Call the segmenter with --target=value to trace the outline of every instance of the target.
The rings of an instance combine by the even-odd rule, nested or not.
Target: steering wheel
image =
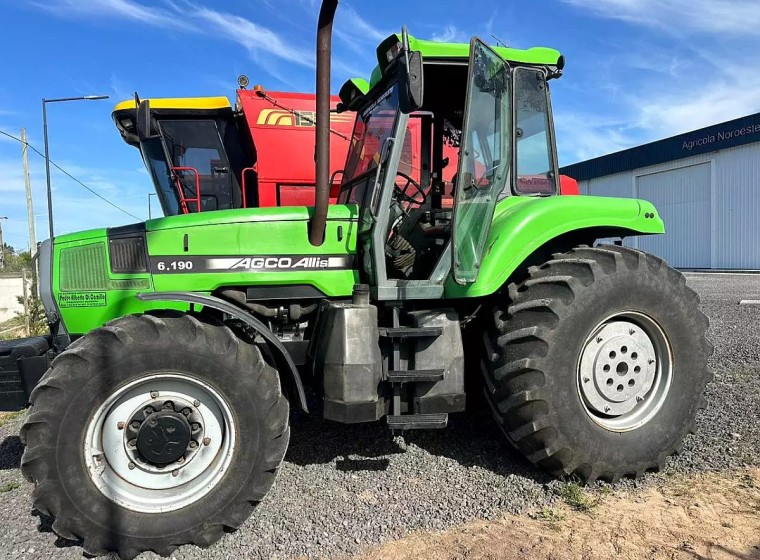
[[[399,202],[405,202],[421,206],[425,204],[427,198],[426,194],[420,185],[408,175],[400,171],[395,173],[407,182],[401,188],[397,185],[394,186],[394,195]],[[411,185],[417,191],[412,195],[406,194]]]

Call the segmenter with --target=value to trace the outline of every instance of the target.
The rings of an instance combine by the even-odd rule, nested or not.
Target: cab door
[[[452,262],[452,274],[455,281],[462,285],[472,283],[477,279],[484,248],[498,198],[511,181],[512,141],[512,116],[511,71],[509,64],[492,49],[477,38],[472,38],[470,45],[469,73],[462,138],[459,157],[458,176],[455,187],[455,197]]]

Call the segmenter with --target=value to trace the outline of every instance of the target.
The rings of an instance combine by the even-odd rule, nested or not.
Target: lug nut
[[[122,421],[117,423],[117,427],[119,430],[123,430],[125,427],[125,423]]]
[[[128,441],[128,446],[133,448],[136,447],[136,439],[132,439]]]
[[[204,446],[208,446],[210,444],[211,440],[211,438],[209,437],[205,437],[203,440],[203,444]]]
[[[131,428],[135,429],[139,429],[140,425],[140,422],[136,421],[135,421],[131,423]]]
[[[151,398],[157,398],[159,395],[158,391],[151,391],[150,394]]]
[[[198,445],[196,441],[190,441],[189,446],[192,450],[193,449],[197,448]]]
[[[172,401],[166,401],[163,406],[163,409],[171,409],[173,408],[173,404]]]
[[[193,423],[192,426],[192,431],[199,430],[201,426],[197,423]]]
[[[179,470],[173,470],[172,472],[172,476],[175,477],[177,477],[179,474]]]
[[[146,407],[143,411],[143,412],[146,416],[151,414],[155,411],[154,410],[152,407]]]
[[[196,400],[193,401],[193,405],[196,407],[200,406],[200,401],[196,399]]]
[[[131,470],[135,469],[136,466],[134,462],[129,462],[128,467]]]
[[[182,410],[182,414],[186,416],[190,416],[191,412],[192,411],[188,408],[186,408]]]
[[[177,460],[178,463],[184,463],[185,458],[183,457],[179,457]]]

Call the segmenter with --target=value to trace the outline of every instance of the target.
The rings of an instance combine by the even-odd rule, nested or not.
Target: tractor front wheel
[[[256,347],[240,341],[228,328],[193,315],[166,313],[120,318],[76,341],[57,358],[31,396],[32,407],[21,432],[27,446],[22,459],[22,473],[35,484],[33,498],[36,508],[54,518],[53,531],[65,538],[80,541],[90,555],[116,551],[123,558],[131,558],[148,549],[167,556],[181,544],[210,545],[228,531],[239,527],[270,488],[286,450],[289,437],[288,404],[281,392],[277,372],[266,363]]]
[[[494,308],[492,327],[485,337],[486,396],[507,439],[532,462],[558,475],[575,475],[585,481],[600,479],[613,481],[623,476],[639,476],[648,470],[661,468],[667,456],[678,450],[685,435],[694,428],[695,415],[704,404],[703,392],[712,375],[706,365],[713,348],[705,337],[709,322],[699,310],[698,295],[686,286],[685,277],[652,255],[622,247],[604,246],[596,248],[581,247],[555,257],[541,266],[531,268],[527,280],[509,286],[509,304]]]

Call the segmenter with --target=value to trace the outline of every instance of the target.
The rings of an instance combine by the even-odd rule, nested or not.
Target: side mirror
[[[145,140],[154,136],[151,129],[151,118],[149,100],[144,100],[137,103],[136,114],[136,130],[139,140]]]
[[[408,114],[418,110],[422,107],[424,87],[422,55],[419,51],[410,51],[406,57],[402,55],[399,59],[398,71],[399,95],[399,105],[402,112]]]

